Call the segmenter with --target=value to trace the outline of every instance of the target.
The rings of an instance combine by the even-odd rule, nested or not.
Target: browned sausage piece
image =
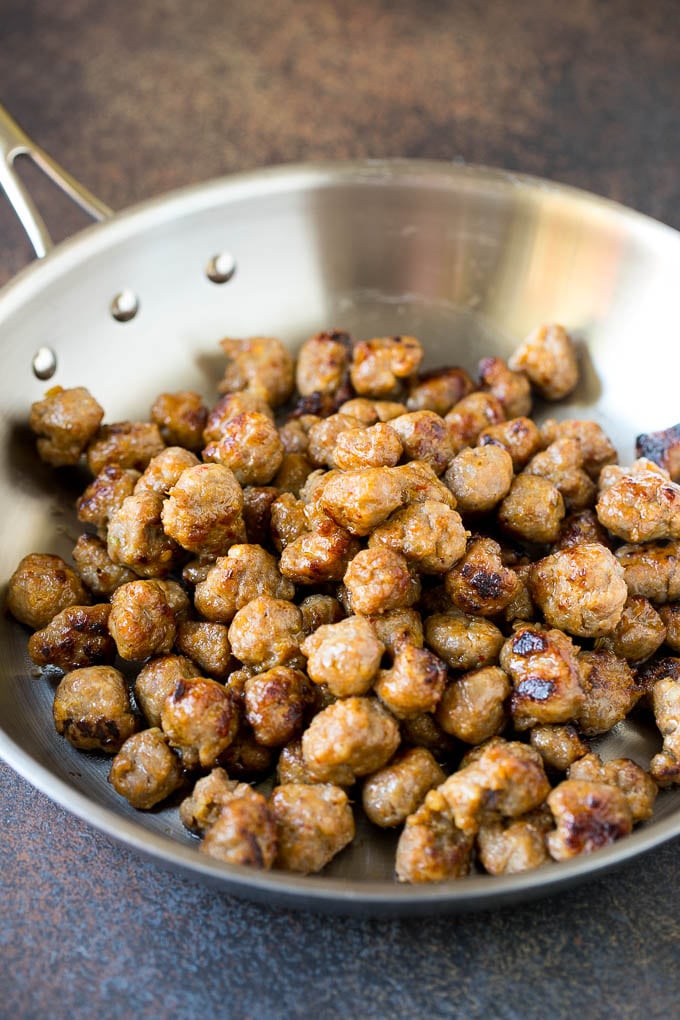
[[[126,421],[100,427],[87,448],[86,454],[88,465],[93,475],[99,474],[106,466],[116,464],[121,468],[143,471],[154,456],[162,451],[165,445],[156,424],[145,422],[130,422]]]
[[[605,466],[616,462],[616,451],[611,441],[599,424],[591,420],[571,419],[564,419],[559,422],[553,419],[548,419],[541,425],[541,433],[544,447],[559,439],[567,438],[576,440],[580,445],[583,458],[583,467],[593,480],[597,482],[601,471]]]
[[[185,390],[174,393],[161,393],[155,400],[150,413],[151,420],[158,425],[163,440],[170,446],[180,446],[195,453],[199,452],[203,445],[203,431],[207,422],[208,413],[201,396],[193,391]]]
[[[445,481],[455,496],[460,513],[487,513],[507,495],[513,480],[513,465],[511,456],[501,445],[489,444],[474,448],[466,448],[459,452],[451,462],[445,474]]]
[[[208,774],[197,781],[190,796],[184,799],[180,805],[179,814],[183,825],[192,832],[201,835],[215,822],[223,806],[236,796],[243,795],[250,787],[231,779],[223,768],[215,767]]]
[[[569,637],[557,629],[545,630],[539,626],[523,625],[505,642],[500,654],[500,665],[511,677],[514,689],[511,700],[513,723],[518,730],[526,729],[538,723],[562,723],[575,719],[584,701],[577,656],[578,650]]]
[[[339,389],[345,380],[349,367],[352,348],[352,341],[350,335],[342,331],[333,330],[316,334],[303,343],[298,353],[295,372],[296,387],[301,396],[307,396],[316,392],[333,394]]]
[[[657,604],[663,604],[680,600],[680,542],[672,541],[665,543],[648,543],[642,546],[632,545],[623,545],[617,549],[615,555],[624,570],[624,575],[630,596],[642,596]]]
[[[414,747],[397,754],[387,765],[375,772],[365,780],[362,790],[362,804],[367,817],[375,824],[383,828],[395,827],[403,822],[419,808],[429,790],[441,784],[445,778],[445,773],[435,760],[431,752],[421,747]]]
[[[115,463],[104,467],[76,501],[77,516],[81,522],[93,525],[101,538],[105,538],[110,518],[122,505],[124,499],[133,494],[136,483],[141,476],[139,472],[133,469],[124,469]]]
[[[123,584],[137,579],[137,575],[132,570],[114,563],[109,557],[106,544],[102,539],[90,534],[83,534],[79,538],[72,552],[77,571],[85,585],[95,596],[109,598],[117,588]]]
[[[330,458],[330,463],[341,470],[347,470],[364,467],[395,466],[402,457],[403,449],[398,433],[388,424],[379,422],[368,427],[350,428],[341,432],[338,436]]]
[[[583,544],[601,544],[610,549],[612,543],[605,530],[599,522],[594,510],[588,509],[571,514],[564,519],[560,528],[559,535],[551,551],[556,551]]]
[[[589,853],[608,845],[631,832],[633,825],[631,813],[626,797],[617,787],[602,783],[571,779],[558,785],[548,796],[547,802],[553,814],[557,828],[546,836],[550,854],[556,861],[567,860],[582,853]]]
[[[515,571],[503,565],[500,545],[491,538],[480,537],[471,539],[464,556],[447,572],[445,580],[447,594],[456,607],[467,613],[494,616],[498,615],[516,595],[520,586],[520,581]]]
[[[417,811],[408,817],[397,846],[395,869],[398,881],[412,883],[438,882],[465,876],[470,872],[473,837],[459,829],[449,814],[448,805],[438,790],[432,790],[427,795],[424,803]]]
[[[161,516],[164,504],[163,497],[154,492],[146,491],[133,494],[125,499],[120,507],[114,511],[110,519],[107,540],[107,552],[113,562],[133,570],[142,578],[157,578],[167,576],[176,564],[179,551],[175,541],[164,532]]]
[[[88,604],[90,599],[78,576],[60,556],[34,553],[23,558],[9,580],[7,598],[7,609],[20,622],[35,630],[46,627],[56,614],[69,606]]]
[[[305,710],[310,700],[309,682],[301,671],[283,666],[278,666],[245,680],[244,697],[245,718],[252,729],[257,742],[267,747],[281,747],[300,735],[303,727]]]
[[[264,796],[250,787],[244,786],[239,796],[234,796],[223,805],[216,819],[207,831],[199,847],[199,851],[226,863],[249,866],[267,870],[271,868],[274,862],[277,846],[276,827],[274,819]]]
[[[405,502],[403,477],[399,474],[399,468],[386,468],[361,468],[335,474],[324,486],[319,501],[320,508],[338,524],[356,536],[367,536],[376,526],[384,521]]]
[[[236,736],[239,721],[236,703],[225,687],[213,680],[197,677],[179,681],[164,702],[161,713],[161,726],[171,746],[178,751],[186,768],[211,768],[216,764],[220,755],[230,744]]]
[[[484,357],[479,364],[479,378],[482,389],[491,393],[501,402],[507,418],[512,419],[530,414],[532,403],[530,381],[524,373],[511,370],[503,360],[497,357]]]
[[[313,530],[304,532],[287,543],[281,554],[279,565],[282,574],[292,583],[305,585],[313,585],[342,580],[350,562],[360,549],[359,542],[345,529],[336,525],[329,517],[314,522]]]
[[[301,601],[299,606],[302,616],[304,635],[308,636],[316,631],[319,627],[336,623],[343,619],[344,615],[342,607],[336,598],[326,595],[310,595]]]
[[[596,508],[599,522],[612,533],[626,542],[637,543],[663,539],[680,539],[680,486],[653,472],[641,472],[634,474],[626,475],[600,493]]]
[[[426,642],[451,669],[465,671],[494,664],[497,660],[504,641],[504,636],[498,627],[489,620],[453,609],[444,613],[433,614],[426,619],[424,625]]]
[[[498,445],[505,449],[511,457],[514,471],[519,472],[524,468],[531,458],[541,447],[541,433],[533,420],[521,416],[483,428],[478,438],[479,445]]]
[[[608,648],[616,655],[633,663],[639,663],[650,657],[661,645],[665,639],[672,649],[674,645],[667,632],[668,621],[664,612],[669,607],[661,606],[658,612],[647,599],[641,596],[630,596],[625,603],[621,617],[615,629],[596,645]],[[680,642],[678,648],[673,650],[680,650]]]
[[[393,716],[375,698],[351,697],[334,702],[314,717],[302,737],[303,759],[311,776],[319,782],[331,782],[342,786],[351,785],[355,777],[369,774],[384,766],[394,753],[400,742],[399,728]]]
[[[544,724],[535,726],[530,731],[530,743],[541,755],[547,767],[564,772],[576,761],[588,753],[589,747],[582,739],[573,725],[567,724],[557,725]]]
[[[442,696],[446,682],[447,672],[445,664],[427,649],[405,645],[396,652],[392,668],[380,670],[374,685],[374,691],[390,711],[399,719],[412,717],[435,710]]]
[[[369,548],[385,547],[402,554],[414,567],[424,573],[442,573],[450,569],[465,553],[468,534],[458,513],[443,503],[429,500],[424,502],[413,504],[395,513],[385,522],[374,529],[369,540]]]
[[[554,441],[543,451],[534,456],[525,469],[527,474],[533,474],[546,478],[553,483],[562,495],[567,511],[573,512],[582,510],[594,504],[597,490],[595,484],[583,468],[584,459],[582,449],[577,439],[563,438]]]
[[[59,467],[77,464],[86,447],[97,431],[104,416],[103,409],[84,386],[65,390],[59,385],[48,390],[43,399],[32,404],[29,420],[30,429],[38,436],[37,447],[40,458],[51,466]]]
[[[383,644],[389,653],[394,657],[400,649],[406,645],[422,648],[424,643],[423,626],[420,613],[412,608],[404,607],[371,617],[371,622],[378,638]]]
[[[621,618],[628,595],[623,569],[612,553],[600,544],[583,544],[551,554],[534,564],[530,577],[531,595],[541,610],[548,624],[580,637],[596,637],[612,632]]]
[[[456,367],[449,367],[432,370],[421,374],[409,380],[407,406],[409,411],[430,410],[443,417],[457,403],[475,389],[474,381],[464,369]]]
[[[546,863],[549,859],[546,843],[546,832],[551,826],[551,815],[539,809],[524,817],[510,822],[495,821],[481,827],[477,835],[477,844],[480,863],[490,875],[517,874],[536,869]]]
[[[127,739],[113,760],[109,774],[109,781],[117,792],[128,800],[131,805],[140,810],[147,810],[164,800],[183,784],[183,771],[180,759],[169,747],[165,736],[159,728],[152,728],[134,734]]]
[[[195,608],[207,619],[215,622],[228,623],[232,621],[237,612],[258,596],[264,595],[277,599],[291,600],[296,592],[293,583],[281,575],[275,558],[260,546],[248,544],[236,544],[229,549],[226,556],[219,557],[205,579],[195,587]]]
[[[332,693],[338,697],[364,694],[368,692],[378,671],[385,646],[378,638],[374,627],[368,619],[358,616],[352,616],[337,623],[321,626],[305,639],[300,649],[307,658],[307,671],[312,681],[317,684],[326,684]]]
[[[618,788],[623,792],[628,802],[634,824],[652,817],[654,805],[658,790],[656,783],[637,763],[627,758],[614,759],[604,763],[596,753],[589,753],[576,761],[569,769],[568,778],[609,784]]]
[[[151,460],[137,481],[134,492],[149,491],[156,492],[165,498],[170,489],[175,485],[184,471],[188,468],[199,464],[198,458],[190,451],[181,447],[167,447],[154,457]]]
[[[225,680],[231,664],[231,650],[228,639],[228,631],[225,625],[218,623],[201,621],[185,620],[178,623],[176,642],[176,647],[179,652],[192,660],[199,667],[199,671],[219,680]]]
[[[505,420],[505,413],[501,402],[490,393],[475,392],[470,394],[459,401],[447,414],[444,419],[449,428],[453,448],[451,453],[456,454],[466,447],[476,445],[481,434],[484,430]]]
[[[139,580],[122,586],[112,595],[109,629],[121,658],[133,661],[146,659],[154,655],[168,654],[172,649],[176,635],[176,620],[165,593],[159,582],[152,580]]]
[[[393,336],[372,339],[368,341],[357,343],[354,348],[350,373],[352,384],[357,393],[363,396],[380,398],[389,396],[397,385],[398,380],[413,375],[417,370],[423,358],[423,350],[421,344],[415,337],[405,336]]]
[[[680,604],[676,603],[661,606],[657,615],[650,604],[649,609],[658,616],[665,628],[665,642],[675,653],[680,652]],[[650,630],[647,631],[648,642],[645,646],[645,650],[650,647],[652,643]],[[653,654],[659,644],[647,651],[647,655]],[[652,620],[648,620],[648,627],[651,629]],[[660,632],[657,628],[654,635],[657,636]],[[626,658],[634,658],[634,656],[626,656]],[[638,656],[639,659],[647,656]]]
[[[259,596],[249,602],[235,614],[228,632],[233,654],[246,666],[253,666],[262,671],[280,665],[298,666],[304,661],[300,652],[300,645],[303,639],[302,616],[298,607],[289,602],[265,596]]]
[[[53,716],[57,732],[64,736],[75,748],[85,751],[96,750],[115,755],[126,739],[136,730],[136,720],[133,713],[126,683],[122,674],[111,666],[94,666],[71,671],[64,676],[56,690],[53,709]]]
[[[271,796],[270,808],[276,822],[278,841],[276,866],[288,871],[306,874],[319,872],[354,838],[355,828],[352,810],[345,792],[337,786],[330,784],[309,784],[288,783],[274,788]]]
[[[563,498],[560,492],[549,480],[536,475],[520,474],[515,477],[509,492],[499,505],[498,520],[502,528],[512,536],[529,542],[542,543],[553,543],[559,536],[561,524],[566,512]]]
[[[292,394],[294,383],[294,359],[282,342],[276,338],[266,337],[256,337],[247,339],[224,339],[219,343],[228,359],[224,377],[218,388],[221,393],[230,393],[234,391],[244,391],[259,397],[273,407],[277,407],[284,403]]]
[[[440,415],[428,410],[420,410],[405,414],[391,420],[389,426],[398,436],[401,441],[406,459],[419,461],[429,464],[437,476],[441,475],[454,455],[455,451],[453,439],[448,424]]]
[[[500,667],[490,666],[466,673],[452,682],[445,690],[436,711],[437,721],[444,731],[469,744],[479,744],[502,731],[507,721],[507,714],[504,704],[512,689],[507,675]]]
[[[199,671],[196,665],[184,656],[174,655],[167,655],[154,658],[147,662],[137,675],[134,685],[135,698],[151,728],[160,726],[162,708],[166,699],[174,690],[179,680],[186,680],[197,676]]]
[[[203,460],[216,462],[231,470],[241,485],[266,485],[273,479],[280,467],[284,456],[284,449],[276,427],[267,416],[257,411],[240,413],[225,423],[219,440],[210,443],[203,449]]]
[[[417,601],[420,593],[420,579],[410,571],[406,559],[398,553],[386,548],[370,548],[359,551],[350,563],[344,576],[344,583],[349,593],[353,612],[368,615],[386,612],[393,609],[411,605]]]
[[[668,471],[670,478],[674,481],[680,481],[680,424],[676,424],[664,430],[638,435],[636,441],[636,457],[645,457],[658,464]]]
[[[571,338],[562,325],[553,324],[540,326],[533,331],[509,359],[508,364],[512,370],[525,372],[535,389],[547,400],[560,400],[573,391],[578,381],[578,366],[575,347]]]
[[[83,667],[113,662],[116,649],[107,626],[111,607],[107,603],[93,606],[70,606],[58,613],[45,628],[33,634],[29,640],[28,651],[33,661],[39,666],[54,665],[66,671]]]

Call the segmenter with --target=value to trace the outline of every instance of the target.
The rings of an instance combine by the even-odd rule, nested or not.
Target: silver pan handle
[[[0,104],[0,184],[26,232],[38,258],[44,257],[53,246],[53,242],[42,218],[27,189],[16,172],[13,164],[19,155],[28,156],[69,197],[96,220],[100,221],[112,216],[112,210],[92,194],[57,163],[24,132]]]

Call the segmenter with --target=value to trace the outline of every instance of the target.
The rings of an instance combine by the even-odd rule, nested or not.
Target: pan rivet
[[[131,289],[125,289],[116,295],[112,301],[110,307],[111,314],[118,322],[125,322],[129,321],[135,317],[139,309],[139,301],[136,294]]]
[[[49,379],[55,374],[57,366],[57,358],[55,353],[50,347],[42,346],[35,353],[32,360],[32,366],[34,374],[38,379],[43,380]]]
[[[236,262],[233,256],[227,252],[223,252],[213,257],[208,264],[205,271],[208,279],[215,283],[224,283],[230,280],[233,276],[236,270]]]

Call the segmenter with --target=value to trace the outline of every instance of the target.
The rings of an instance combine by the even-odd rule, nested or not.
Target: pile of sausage
[[[493,874],[520,872],[608,845],[651,816],[658,787],[680,782],[680,551],[680,428],[640,437],[636,463],[622,469],[609,439],[595,421],[547,420],[540,428],[530,417],[533,396],[556,401],[570,394],[578,380],[575,346],[561,325],[536,328],[510,359],[483,358],[476,381],[461,367],[418,373],[424,352],[417,338],[396,335],[358,342],[342,331],[323,332],[304,342],[296,360],[276,338],[221,341],[227,362],[219,400],[210,411],[196,392],[163,393],[154,401],[149,421],[102,424],[104,411],[86,389],[53,387],[30,411],[41,458],[58,468],[86,462],[93,479],[76,503],[83,529],[70,566],[58,556],[32,553],[23,559],[9,582],[8,609],[32,631],[28,652],[36,665],[63,671],[54,699],[55,728],[76,748],[113,755],[109,781],[134,807],[147,811],[170,798],[205,853],[227,862],[307,873],[319,871],[354,838],[354,802],[380,828],[400,827],[395,874],[404,883],[461,877],[478,866]],[[647,772],[628,758],[603,762],[587,742],[622,722],[640,700],[655,717],[663,741]],[[121,660],[138,668],[132,685],[114,664]],[[274,775],[268,797],[261,781]]]

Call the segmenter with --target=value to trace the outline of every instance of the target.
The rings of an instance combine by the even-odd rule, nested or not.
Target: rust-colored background
[[[215,0],[0,0],[0,99],[33,137],[113,208],[231,171],[287,161],[360,156],[420,156],[492,164],[577,184],[680,226],[680,4],[675,0],[491,0],[487,2],[274,0],[232,3]],[[0,765],[0,1016],[25,1017],[495,1017],[667,1017],[677,1015],[680,888],[677,841],[598,882],[553,899],[491,914],[431,921],[366,922],[291,914],[241,903],[153,867],[60,810]],[[4,201],[0,200],[0,283],[30,260],[30,250]],[[49,188],[36,184],[56,238],[66,236],[84,221]]]

